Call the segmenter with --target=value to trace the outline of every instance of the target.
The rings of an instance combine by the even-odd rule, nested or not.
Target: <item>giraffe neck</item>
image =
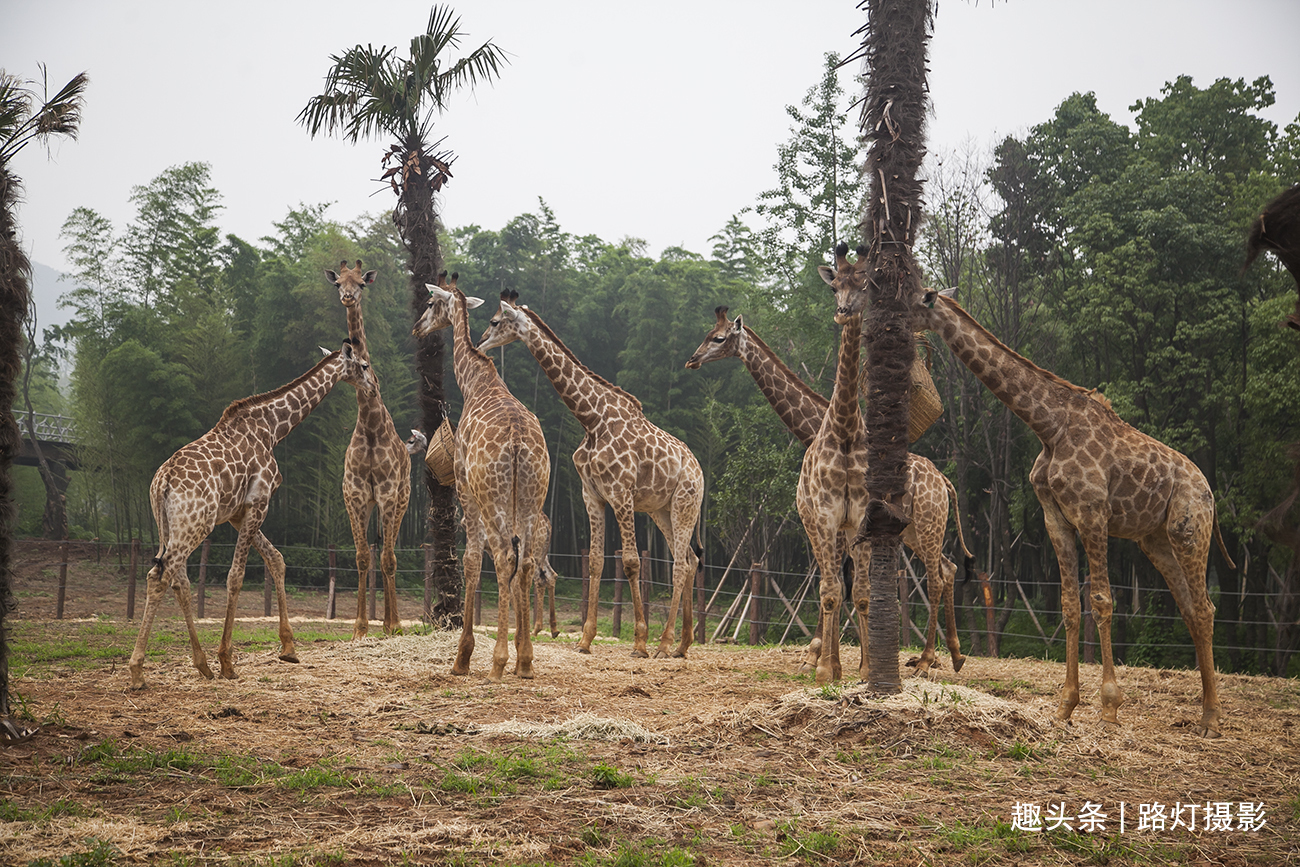
[[[1087,391],[1037,366],[1005,345],[980,324],[956,302],[946,298],[939,298],[931,315],[932,325],[962,363],[1045,443],[1049,443],[1060,429],[1075,398],[1086,395]],[[1059,412],[1048,412],[1047,407],[1059,407]]]
[[[605,380],[581,363],[534,311],[525,311],[533,326],[524,330],[523,341],[535,358],[562,400],[587,431],[592,429],[614,414],[642,413],[640,402],[636,398]]]
[[[484,389],[496,387],[501,382],[494,363],[487,355],[474,346],[469,324],[465,295],[458,289],[453,289],[453,305],[451,313],[453,336],[453,366],[458,386],[467,403],[474,394],[481,394]]]
[[[368,349],[368,343],[365,337],[364,323],[360,300],[359,298],[350,306],[345,306],[349,336],[360,346],[360,358],[369,364],[370,359]]]
[[[827,412],[829,401],[802,381],[748,326],[744,326],[745,335],[740,356],[743,363],[786,427],[806,446],[814,439]]]
[[[316,408],[343,375],[344,363],[341,353],[336,351],[327,356],[310,370],[291,382],[275,390],[236,401],[227,407],[219,424],[246,420],[265,430],[269,435],[271,445],[279,443]]]
[[[835,381],[824,424],[832,425],[840,442],[852,441],[860,432],[863,424],[858,400],[859,386],[858,382],[861,350],[862,316],[858,314],[849,317],[842,328]]]

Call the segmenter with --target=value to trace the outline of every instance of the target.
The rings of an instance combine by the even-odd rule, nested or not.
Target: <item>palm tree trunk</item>
[[[864,336],[868,357],[868,385],[865,420],[868,430],[869,468],[866,481],[870,498],[865,519],[854,541],[872,544],[870,563],[871,598],[868,628],[870,686],[875,692],[900,693],[898,567],[902,531],[910,521],[904,511],[911,367],[915,354],[909,306],[921,290],[920,270],[911,251],[921,216],[921,185],[915,176],[923,158],[927,51],[932,21],[931,0],[868,0],[861,55],[865,58],[868,76],[860,126],[869,148],[865,169],[869,183],[868,212],[862,226],[863,241],[868,250],[868,305],[864,315]]]
[[[7,720],[10,714],[7,618],[16,606],[11,587],[11,561],[16,507],[12,499],[11,464],[21,447],[21,435],[11,410],[21,367],[21,349],[23,342],[23,323],[28,311],[30,263],[15,237],[14,209],[18,198],[18,179],[0,164],[0,720]]]
[[[407,173],[393,218],[409,254],[412,320],[423,315],[429,293],[424,286],[434,283],[443,263],[437,236],[437,221],[432,188],[426,179],[433,177],[435,170],[417,137],[405,143],[408,159],[418,159],[420,171]],[[429,495],[426,534],[433,547],[432,584],[437,597],[432,606],[431,617],[435,624],[456,627],[461,625],[463,613],[463,583],[456,555],[455,509],[454,486],[442,486],[426,467],[424,476]],[[443,421],[445,410],[444,374],[447,343],[440,331],[417,340],[415,359],[422,427],[430,439]]]

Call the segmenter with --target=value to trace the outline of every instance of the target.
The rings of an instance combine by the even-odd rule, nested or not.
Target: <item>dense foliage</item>
[[[917,250],[930,282],[961,286],[960,301],[1009,346],[1079,385],[1102,388],[1124,419],[1193,457],[1211,481],[1237,572],[1211,553],[1224,668],[1284,671],[1297,642],[1294,556],[1256,530],[1257,519],[1280,501],[1294,472],[1287,445],[1300,439],[1300,340],[1275,325],[1289,310],[1292,282],[1267,256],[1241,275],[1244,236],[1256,210],[1296,177],[1300,125],[1280,130],[1257,113],[1274,99],[1270,81],[1217,81],[1202,90],[1183,77],[1134,105],[1136,130],[1103,114],[1090,94],[1072,94],[1024,138],[1008,138],[987,154],[950,154],[927,163],[927,220]],[[791,114],[793,139],[780,153],[773,188],[720,228],[708,255],[672,248],[652,257],[642,241],[571,235],[544,202],[499,228],[457,227],[441,232],[443,256],[464,290],[489,302],[470,318],[484,328],[500,291],[516,290],[590,368],[638,396],[651,420],[690,444],[706,472],[705,533],[710,564],[765,562],[771,571],[803,577],[810,559],[792,502],[802,452],[737,361],[682,367],[714,322],[713,307],[727,304],[820,393],[830,394],[836,336],[829,294],[815,272],[838,239],[855,237],[863,190],[852,170],[863,158],[845,117],[854,96],[841,92],[830,57],[826,75]],[[387,403],[400,432],[419,425],[403,248],[388,215],[337,223],[322,204],[290,208],[272,236],[249,241],[220,232],[221,194],[210,186],[208,165],[193,163],[172,168],[134,190],[137,219],[121,229],[89,209],[77,209],[65,224],[74,318],[53,344],[68,351],[67,405],[77,420],[85,470],[74,473],[67,503],[74,533],[109,540],[155,536],[146,495],[151,474],[173,449],[208,430],[230,399],[281,386],[345,336],[345,314],[320,269],[358,258],[380,272],[365,301],[367,332]],[[1039,445],[1031,433],[934,341],[934,374],[948,409],[915,448],[951,476],[959,492],[968,542],[996,588],[1001,626],[1022,611],[1016,580],[1030,593],[1057,572],[1027,475]],[[327,399],[276,451],[285,481],[272,503],[265,531],[279,546],[349,546],[351,540],[339,493],[343,454],[356,416],[350,389]],[[553,453],[553,549],[566,554],[586,547],[587,523],[571,461],[581,430],[523,347],[505,347],[495,361],[513,392],[538,415]],[[1161,649],[1168,623],[1146,615],[1175,612],[1161,579],[1133,544],[1116,542],[1111,547],[1119,658],[1172,664]],[[424,539],[419,483],[398,546],[415,547]],[[638,516],[640,544],[666,559],[659,536]],[[1040,612],[1059,608],[1056,598],[1033,598]]]

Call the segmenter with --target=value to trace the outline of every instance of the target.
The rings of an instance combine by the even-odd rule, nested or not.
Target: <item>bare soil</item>
[[[236,634],[238,680],[204,680],[193,668],[173,598],[156,621],[143,692],[131,692],[126,666],[137,624],[125,620],[124,576],[89,553],[70,566],[64,619],[54,620],[55,548],[22,542],[14,582],[20,606],[11,619],[13,704],[23,723],[41,727],[29,741],[0,748],[0,864],[96,852],[113,864],[699,864],[1300,864],[1300,682],[1266,677],[1219,676],[1226,723],[1218,740],[1197,737],[1201,688],[1197,672],[1122,667],[1118,675],[1126,696],[1119,729],[1101,725],[1097,711],[1098,666],[1082,666],[1083,702],[1067,727],[1053,719],[1064,666],[1039,660],[970,658],[959,674],[945,667],[928,680],[906,676],[901,696],[872,697],[851,679],[824,690],[796,671],[798,647],[692,646],[687,660],[631,659],[627,643],[601,642],[581,656],[573,632],[536,640],[534,680],[486,681],[494,636],[480,631],[469,677],[449,674],[457,636],[408,621],[404,635],[351,641],[350,620],[322,621],[321,598],[295,598],[299,665],[278,661],[274,618],[241,617]],[[1037,805],[1045,822],[1058,803],[1073,830],[1016,831],[1017,805]],[[1140,828],[1140,813],[1162,804],[1166,826]],[[203,621],[204,646],[214,658],[220,620]],[[563,612],[561,628],[572,629],[576,612]],[[1079,817],[1104,813],[1102,827]]]

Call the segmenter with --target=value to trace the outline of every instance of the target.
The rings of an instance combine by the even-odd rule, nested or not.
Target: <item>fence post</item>
[[[903,643],[910,642],[912,628],[910,614],[910,587],[906,570],[900,570],[898,574],[899,587],[898,591],[900,603],[900,633]]]
[[[588,609],[590,586],[590,579],[589,548],[581,548],[580,553],[581,593],[581,619],[583,631],[585,629]]]
[[[978,571],[977,576],[980,582],[980,587],[985,607],[987,642],[987,652],[989,657],[998,658],[999,652],[995,622],[995,604],[988,573]]]
[[[621,635],[621,624],[623,600],[623,590],[626,578],[621,551],[614,551],[614,596],[612,618],[611,636],[617,640]]]
[[[63,615],[66,592],[68,559],[68,548],[67,541],[62,541],[59,547],[60,564],[56,603],[56,619],[62,619]]]
[[[706,614],[706,608],[704,578],[704,565],[701,557],[698,562],[695,578],[695,604],[696,610],[695,643],[703,644],[706,639],[706,628],[705,624]],[[682,604],[689,604],[689,600],[684,600]]]
[[[326,616],[327,620],[335,619],[336,615],[336,550],[333,544],[329,544],[327,553],[328,561],[328,586]]]
[[[132,538],[131,545],[130,563],[128,577],[127,600],[127,619],[132,620],[134,616],[138,563],[139,565],[140,543],[139,538]]]
[[[424,583],[423,622],[432,623],[432,583],[433,561],[433,551],[430,543],[426,542],[422,544],[424,556]]]
[[[200,561],[198,577],[197,603],[197,617],[201,619],[205,616],[206,576],[211,543],[210,539],[205,539],[201,548]]]
[[[761,600],[763,562],[755,562],[751,564],[750,579],[751,594],[749,644],[754,645],[760,644],[766,625],[762,623],[763,607]]]

